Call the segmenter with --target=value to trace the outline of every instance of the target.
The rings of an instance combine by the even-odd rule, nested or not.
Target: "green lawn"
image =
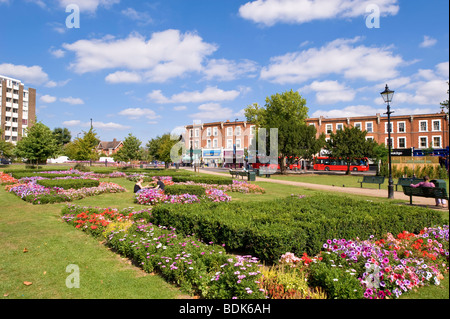
[[[83,298],[148,298],[169,299],[190,297],[156,275],[146,274],[137,267],[110,250],[96,239],[62,222],[60,218],[63,204],[33,205],[22,200],[13,194],[5,192],[3,185],[0,189],[0,256],[0,298],[9,299],[33,298],[44,299],[59,298],[64,299]],[[76,201],[72,204],[90,206],[120,208],[133,207],[139,209],[147,206],[134,204],[132,190],[134,183],[123,178],[106,179],[124,186],[128,191],[124,193],[112,194],[105,194]],[[265,194],[252,194],[230,193],[234,201],[263,201],[295,194],[313,195],[317,190],[267,182],[256,183],[267,190]],[[449,283],[447,274],[440,287],[428,287],[401,298],[430,299],[449,299]],[[66,267],[72,264],[78,265],[80,272],[80,288],[66,288],[66,278],[71,274],[66,271]],[[363,199],[377,201],[387,201],[387,198],[359,197]],[[333,182],[324,176],[321,183]],[[350,182],[352,176],[343,176]],[[444,215],[448,222],[448,211]],[[27,286],[23,282],[32,282]],[[54,167],[45,167],[50,170]]]

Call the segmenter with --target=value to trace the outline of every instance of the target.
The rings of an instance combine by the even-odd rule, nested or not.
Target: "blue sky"
[[[264,106],[266,96],[290,90],[298,90],[307,101],[309,117],[372,115],[385,112],[386,108],[379,94],[387,83],[395,93],[391,107],[395,114],[407,114],[440,112],[440,102],[447,99],[449,72],[449,2],[445,0],[424,1],[419,0],[184,0],[147,1],[114,0],[0,0],[0,74],[19,79],[28,87],[37,88],[37,119],[51,128],[68,127],[73,137],[89,128],[91,118],[100,140],[124,139],[130,132],[144,143],[156,136],[197,121],[205,122],[244,119],[243,109],[254,102]],[[75,3],[80,10],[80,28],[68,28],[65,21],[73,11],[66,12],[66,6]],[[378,21],[375,17],[377,9],[381,13]]]

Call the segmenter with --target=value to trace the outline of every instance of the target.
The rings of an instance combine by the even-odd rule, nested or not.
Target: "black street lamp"
[[[394,196],[394,188],[392,176],[391,157],[391,150],[392,146],[391,135],[392,126],[391,128],[390,115],[394,112],[391,112],[390,107],[390,103],[392,100],[394,93],[394,92],[389,89],[387,83],[384,91],[380,93],[383,98],[384,102],[387,103],[387,112],[384,114],[387,114],[388,118],[388,152],[389,150],[388,156],[389,164],[388,162],[389,168],[388,190],[388,198],[393,200]]]

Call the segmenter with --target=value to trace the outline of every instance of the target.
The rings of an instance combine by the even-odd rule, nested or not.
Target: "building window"
[[[406,137],[398,137],[398,148],[406,148]]]
[[[424,132],[428,131],[427,123],[429,123],[426,120],[424,121],[419,121],[419,132]]]
[[[441,136],[433,136],[433,148],[440,148],[442,147],[441,140]]]
[[[213,142],[213,148],[218,148],[218,139],[214,139]]]
[[[397,132],[400,133],[405,133],[406,131],[406,122],[398,122],[397,125]]]
[[[385,126],[385,133],[389,133],[389,130],[392,134],[393,132],[393,123],[389,123],[387,123],[386,121]],[[389,125],[389,124],[390,124],[390,128]]]
[[[374,138],[373,136],[372,136],[366,136],[366,140],[372,140],[373,142]]]
[[[390,138],[391,148],[394,148],[394,141],[392,137]],[[386,137],[385,140],[385,145],[388,146],[389,146],[389,138]]]
[[[428,146],[428,137],[424,136],[420,136],[419,139],[419,148],[427,148]]]
[[[432,131],[441,131],[441,121],[439,120],[433,120],[432,123]]]
[[[233,134],[233,128],[232,127],[228,127],[227,130],[227,136],[232,136]]]
[[[212,128],[208,127],[206,132],[208,137],[211,136],[211,129]]]
[[[233,147],[233,140],[231,139],[227,139],[227,149],[232,149]]]
[[[373,122],[366,122],[365,125],[366,127],[366,131],[369,133],[373,133]]]
[[[189,132],[189,137],[192,138],[193,136],[193,129],[190,129]]]
[[[211,147],[211,140],[209,139],[207,139],[207,144],[206,146],[209,150]]]
[[[326,124],[326,134],[331,134],[332,132],[332,124]]]
[[[198,128],[196,129],[195,130],[195,137],[199,137],[200,132]]]
[[[214,136],[218,136],[218,128],[217,127],[213,127],[213,134]]]
[[[236,148],[241,148],[241,140],[240,139],[236,139]]]
[[[241,127],[239,126],[237,126],[235,131],[236,135],[236,136],[240,136],[241,134]]]
[[[354,127],[359,129],[362,130],[362,126],[361,122],[356,122],[355,124],[354,122]]]
[[[343,124],[341,123],[337,123],[336,125],[336,129],[337,131],[342,130],[343,130]]]

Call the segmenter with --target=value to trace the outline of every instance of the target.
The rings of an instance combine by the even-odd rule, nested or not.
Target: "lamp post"
[[[388,162],[389,160],[388,166],[389,170],[388,189],[388,198],[393,200],[394,196],[394,188],[392,176],[391,157],[391,150],[392,146],[391,135],[392,126],[391,128],[390,116],[393,112],[390,109],[390,103],[392,100],[394,93],[394,92],[389,89],[387,83],[384,91],[380,93],[383,98],[384,102],[387,103],[387,112],[384,114],[387,114],[388,118],[388,152],[389,150],[388,157]]]

